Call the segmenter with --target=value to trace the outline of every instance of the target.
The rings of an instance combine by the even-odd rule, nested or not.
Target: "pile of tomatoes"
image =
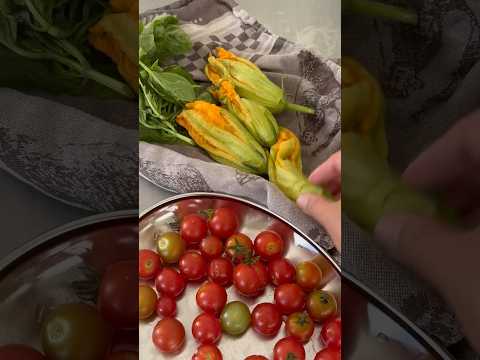
[[[273,348],[273,360],[305,360],[304,344],[310,341],[316,325],[322,325],[320,339],[323,349],[316,354],[315,360],[340,360],[341,336],[341,321],[338,316],[337,299],[332,293],[322,290],[323,276],[321,268],[314,261],[304,261],[294,265],[284,257],[286,243],[276,231],[268,230],[260,232],[253,241],[247,236],[239,232],[239,220],[235,211],[228,207],[219,207],[207,217],[197,213],[186,214],[181,221],[179,233],[167,232],[156,237],[157,250],[140,249],[139,259],[139,320],[145,320],[157,315],[160,319],[153,328],[152,341],[161,353],[179,353],[185,344],[185,327],[176,317],[177,309],[177,299],[182,295],[188,282],[196,282],[200,284],[196,294],[196,303],[200,311],[193,321],[191,331],[199,345],[191,360],[222,360],[222,354],[217,346],[223,333],[233,336],[241,336],[251,327],[260,335],[270,338],[277,336],[284,322],[287,336],[278,341]],[[228,302],[226,288],[233,285],[237,293],[247,298],[255,298],[262,294],[269,284],[274,286],[274,303],[258,303],[251,312],[248,306],[241,301]],[[265,356],[253,355],[244,360],[267,360]]]

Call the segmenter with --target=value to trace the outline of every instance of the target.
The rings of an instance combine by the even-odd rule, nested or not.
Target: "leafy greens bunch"
[[[92,56],[87,37],[89,28],[101,19],[107,7],[106,1],[100,0],[0,0],[0,43],[4,48],[0,49],[1,53],[7,53],[11,59],[13,54],[20,59],[17,64],[26,66],[18,71],[28,72],[28,67],[40,71],[47,71],[51,68],[38,66],[38,62],[43,60],[53,67],[55,75],[65,82],[79,83],[74,80],[86,81],[91,80],[125,97],[135,96],[126,84],[112,76],[94,69],[90,60]],[[15,60],[11,60],[11,64],[16,64]],[[27,76],[35,76],[35,74],[27,74]],[[46,77],[45,81],[50,78]]]
[[[187,34],[181,29],[175,16],[167,15],[158,16],[146,25],[140,22],[140,47],[139,51],[140,63],[140,73],[139,80],[140,84],[139,105],[140,139],[148,142],[171,143],[180,142],[194,145],[193,141],[188,135],[183,128],[176,123],[176,117],[183,109],[186,103],[199,99],[211,101],[211,95],[194,82],[190,74],[178,65],[165,66],[164,64],[176,56],[184,54],[191,50],[192,44]]]

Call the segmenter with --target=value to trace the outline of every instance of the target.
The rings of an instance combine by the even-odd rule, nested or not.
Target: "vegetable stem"
[[[344,0],[342,4],[343,8],[352,12],[366,15],[374,17],[384,18],[384,19],[396,21],[407,24],[414,25],[418,25],[418,16],[416,12],[409,9],[391,5],[371,0]]]
[[[313,115],[315,114],[315,110],[305,106],[297,104],[289,103],[287,101],[286,109],[288,110],[295,111],[303,113],[305,113]]]
[[[31,1],[32,0],[25,0],[25,4],[37,22],[39,23],[43,30],[45,32],[56,38],[65,38],[70,35],[70,31],[65,31],[51,24],[46,20],[42,16]]]

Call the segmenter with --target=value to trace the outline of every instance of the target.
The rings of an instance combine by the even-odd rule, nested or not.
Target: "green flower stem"
[[[303,113],[312,114],[312,115],[315,114],[315,110],[308,107],[296,104],[291,103],[287,103],[285,108],[288,110],[295,111]]]
[[[396,21],[407,24],[414,25],[418,25],[418,16],[416,12],[409,9],[382,3],[377,1],[367,0],[343,0],[342,5],[343,9],[348,10],[352,12],[385,19]]]
[[[25,4],[35,19],[41,26],[44,32],[45,32],[56,38],[64,38],[68,37],[71,33],[71,31],[65,31],[51,24],[46,20],[42,16],[30,0],[25,0]]]

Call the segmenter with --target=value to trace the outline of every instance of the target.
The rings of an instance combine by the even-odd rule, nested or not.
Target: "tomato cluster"
[[[239,220],[235,211],[227,207],[217,208],[213,213],[205,210],[184,215],[180,225],[180,233],[168,232],[157,237],[157,251],[140,250],[139,274],[140,279],[154,285],[156,291],[146,282],[139,285],[139,320],[150,318],[154,313],[162,318],[155,326],[152,336],[153,342],[161,353],[179,353],[185,342],[185,330],[180,321],[174,318],[176,311],[176,299],[183,293],[187,282],[199,283],[196,295],[196,302],[200,312],[193,321],[191,332],[199,346],[191,360],[213,359],[222,360],[222,354],[216,345],[221,339],[223,333],[234,336],[241,336],[251,327],[259,334],[266,337],[276,337],[284,321],[287,336],[277,342],[273,350],[273,360],[305,360],[304,344],[311,340],[316,324],[323,324],[320,341],[328,349],[340,354],[340,321],[337,317],[337,303],[334,295],[321,289],[323,277],[320,267],[311,261],[300,262],[295,266],[284,257],[286,246],[282,237],[275,231],[267,230],[260,232],[253,241],[246,235],[239,232]],[[243,301],[228,302],[226,288],[232,284],[236,292],[244,297],[255,298],[262,294],[270,283],[274,286],[274,303],[259,303],[251,311]],[[259,355],[252,355],[246,359],[267,359]],[[319,351],[317,359],[324,359]],[[203,216],[210,212],[209,220]]]

